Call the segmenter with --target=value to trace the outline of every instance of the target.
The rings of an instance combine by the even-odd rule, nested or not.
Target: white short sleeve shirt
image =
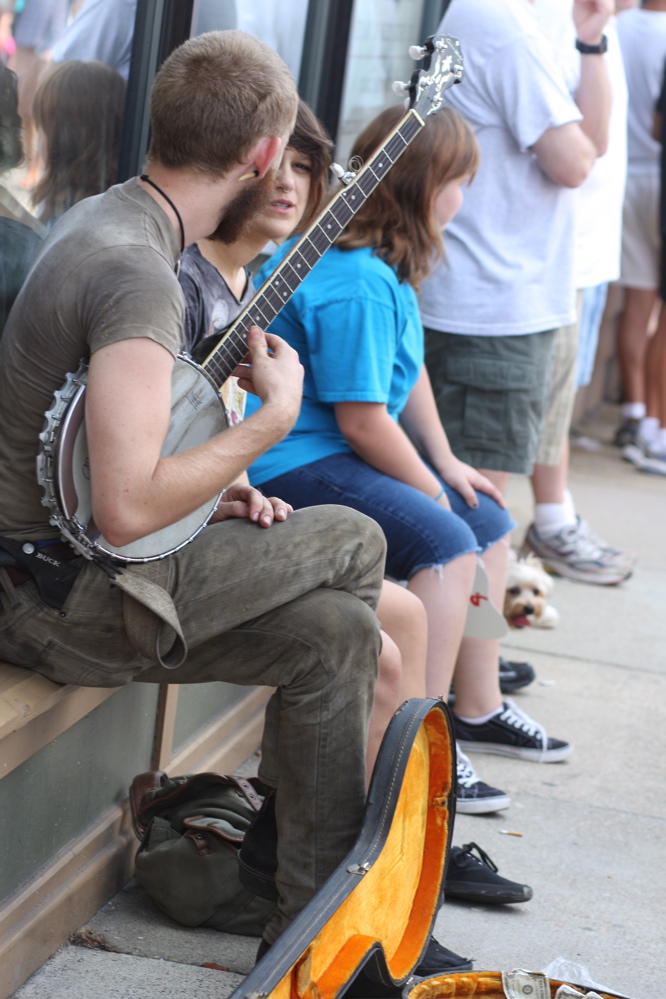
[[[575,317],[573,268],[575,192],[554,183],[542,170],[530,149],[547,129],[581,119],[551,44],[541,30],[529,0],[453,0],[439,30],[461,39],[465,72],[463,82],[446,93],[450,104],[472,125],[481,148],[481,164],[460,211],[446,230],[447,261],[440,263],[424,284],[419,301],[424,325],[442,331],[486,336],[529,334],[571,323]]]

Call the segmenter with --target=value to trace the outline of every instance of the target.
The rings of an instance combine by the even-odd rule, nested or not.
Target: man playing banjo
[[[172,372],[182,339],[183,301],[175,273],[183,247],[206,235],[231,240],[271,190],[271,167],[295,119],[297,94],[285,65],[267,46],[241,32],[214,32],[191,40],[172,53],[158,73],[151,98],[152,138],[145,179],[133,179],[72,208],[47,238],[13,310],[0,347],[0,562],[0,658],[64,683],[114,687],[131,681],[189,683],[219,680],[278,688],[268,709],[260,778],[277,792],[279,906],[264,935],[271,945],[351,848],[360,826],[365,796],[364,745],[380,643],[375,608],[384,574],[384,538],[374,522],[348,509],[324,506],[289,515],[288,505],[235,482],[247,466],[291,429],[299,409],[302,372],[296,353],[280,339],[253,328],[249,336],[250,372],[242,383],[262,399],[263,407],[245,422],[181,452],[161,455],[170,420]],[[93,562],[61,542],[58,519],[51,523],[34,470],[45,413],[82,359],[88,363],[85,412],[93,525],[113,548],[129,549],[136,540],[170,527],[224,493],[208,526],[175,553],[144,564]]]

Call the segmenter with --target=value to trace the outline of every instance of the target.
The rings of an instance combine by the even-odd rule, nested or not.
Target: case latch
[[[371,867],[371,863],[366,862],[362,864],[352,864],[347,867],[347,871],[352,874],[355,874],[361,876],[368,872]]]

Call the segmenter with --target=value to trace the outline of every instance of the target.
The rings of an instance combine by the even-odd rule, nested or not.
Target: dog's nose
[[[525,615],[529,615],[534,613],[534,607],[531,605],[525,605],[524,609],[524,613]]]

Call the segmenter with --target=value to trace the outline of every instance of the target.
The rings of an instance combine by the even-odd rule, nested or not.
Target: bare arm
[[[336,418],[341,431],[352,449],[365,461],[385,474],[408,484],[433,498],[437,497],[441,489],[439,481],[422,461],[416,449],[418,447],[445,481],[462,494],[471,507],[477,505],[474,488],[487,492],[503,505],[502,497],[487,479],[457,459],[452,453],[437,412],[425,367],[412,391],[402,417],[405,430],[390,417],[384,404],[357,402],[339,403],[335,405]],[[439,501],[441,505],[448,507],[446,497],[442,496]]]
[[[608,143],[608,133],[611,105],[611,92],[605,61],[601,55],[581,55],[581,73],[576,102],[583,116],[582,120],[546,130],[533,147],[541,167],[556,183],[573,188],[580,186],[588,175],[596,158],[606,151]],[[612,11],[612,0],[574,0],[574,18],[578,40],[587,44],[598,44],[602,41],[603,30]]]
[[[423,462],[402,428],[389,415],[385,404],[364,402],[344,402],[335,404],[336,419],[343,435],[354,452],[371,466],[391,477],[410,485],[434,499],[441,491],[440,482]],[[439,502],[448,507],[448,502],[443,496]]]
[[[433,466],[444,481],[459,492],[470,506],[477,506],[474,490],[487,493],[504,508],[505,504],[500,492],[488,479],[475,469],[456,458],[452,451],[444,427],[441,423],[427,370],[424,365],[401,416],[401,422],[417,449]]]
[[[247,420],[193,449],[162,459],[160,453],[170,419],[172,358],[167,350],[148,338],[120,341],[95,352],[91,357],[86,402],[86,419],[91,475],[92,503],[96,524],[111,543],[120,547],[181,519],[233,483],[256,458],[288,433],[298,416],[303,374],[296,352],[279,338],[253,328],[250,333],[251,380],[245,379],[243,385],[260,396],[264,405]],[[275,353],[269,356],[267,346]]]

